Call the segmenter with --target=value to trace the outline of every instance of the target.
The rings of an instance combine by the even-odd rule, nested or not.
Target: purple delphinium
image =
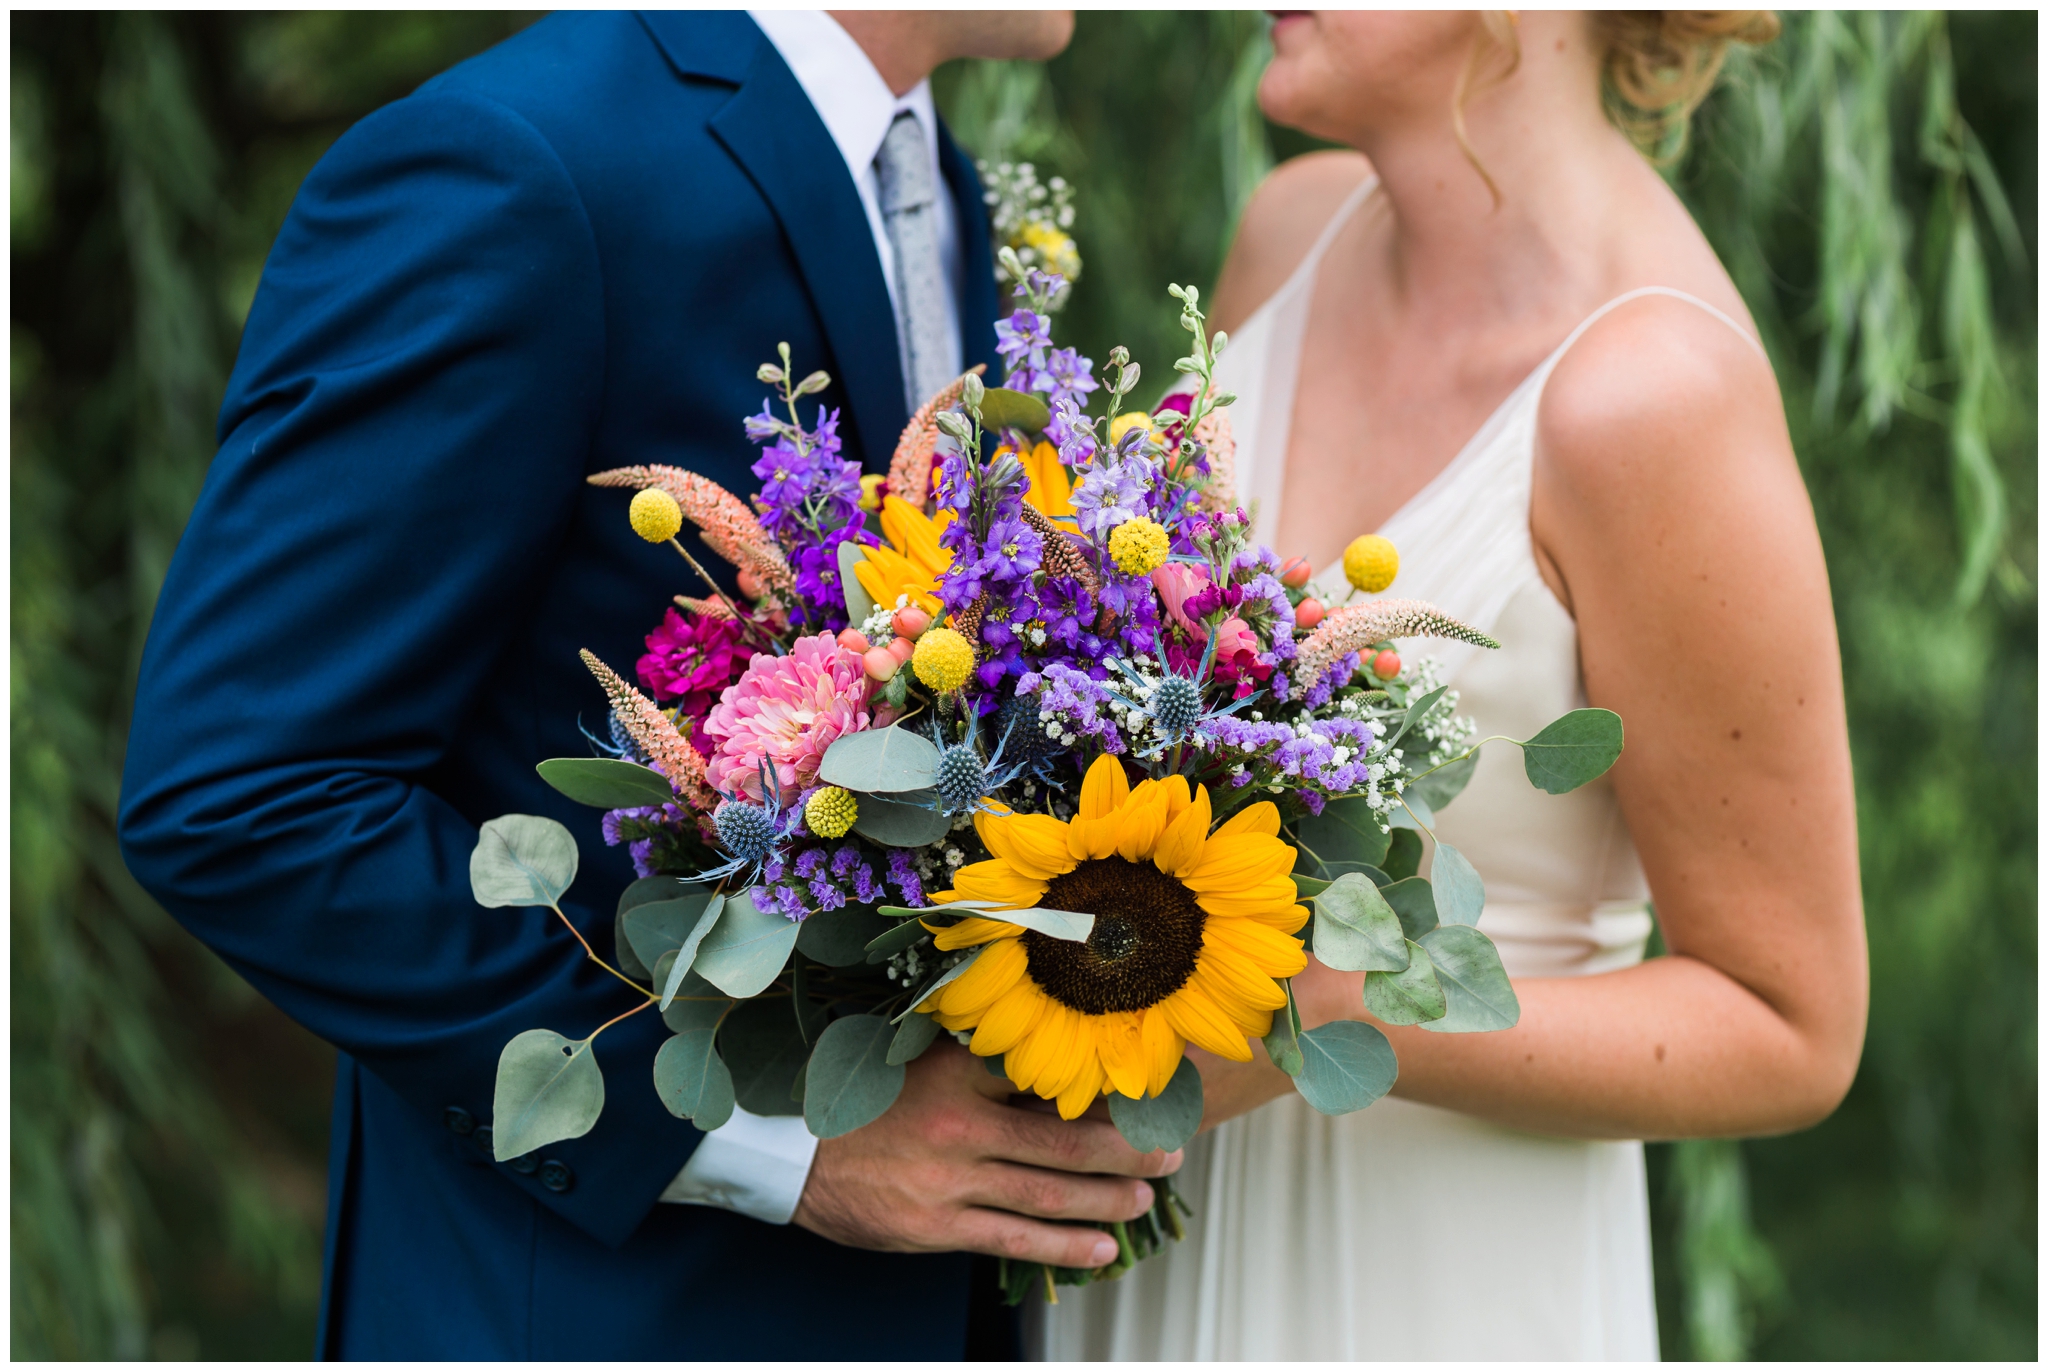
[[[1155,481],[1155,471],[1151,462],[1141,455],[1129,454],[1121,448],[1088,467],[1083,482],[1071,499],[1081,531],[1097,540],[1105,541],[1116,526],[1149,510],[1148,497]]]
[[[859,465],[843,458],[839,410],[825,411],[821,405],[816,430],[807,432],[776,420],[768,409],[746,421],[746,432],[756,443],[774,439],[751,469],[763,484],[756,498],[763,528],[776,538],[789,555],[794,575],[798,617],[811,629],[833,630],[845,626],[843,593],[838,568],[838,545],[851,539],[872,541],[862,532]]]
[[[1023,391],[1046,389],[1039,385],[1040,378],[1046,376],[1047,356],[1052,347],[1048,318],[1029,309],[1017,309],[1010,317],[995,324],[997,336],[996,352],[1006,365],[1006,385],[1009,389]]]

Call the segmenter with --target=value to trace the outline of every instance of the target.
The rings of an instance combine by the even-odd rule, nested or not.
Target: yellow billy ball
[[[1363,535],[1353,541],[1344,552],[1343,565],[1347,580],[1361,591],[1372,594],[1385,590],[1395,580],[1399,565],[1398,552],[1391,541],[1379,535]]]
[[[857,797],[851,792],[839,786],[824,786],[815,791],[805,805],[804,814],[806,823],[813,834],[820,838],[835,839],[842,837],[850,830],[858,816]]]
[[[1166,561],[1170,551],[1170,541],[1163,527],[1151,519],[1140,516],[1129,519],[1115,527],[1110,536],[1108,546],[1111,558],[1125,575],[1138,576],[1147,575]]]
[[[666,542],[677,535],[683,524],[682,512],[675,498],[659,487],[650,487],[637,493],[629,506],[629,520],[634,531],[650,543]]]
[[[1153,432],[1155,426],[1150,416],[1142,411],[1132,411],[1117,416],[1110,426],[1110,441],[1113,447],[1132,429],[1142,429],[1147,432]]]
[[[932,690],[946,692],[959,690],[972,674],[975,656],[974,649],[964,635],[951,628],[928,629],[917,641],[912,660],[913,670],[919,681]]]

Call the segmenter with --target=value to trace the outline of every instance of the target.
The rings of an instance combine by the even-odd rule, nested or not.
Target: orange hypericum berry
[[[1305,597],[1295,608],[1295,620],[1297,627],[1304,629],[1313,629],[1323,621],[1326,611],[1322,602],[1314,597]]]
[[[1373,657],[1370,668],[1374,676],[1382,680],[1392,680],[1398,677],[1402,668],[1401,659],[1397,653],[1391,650],[1382,650]]]

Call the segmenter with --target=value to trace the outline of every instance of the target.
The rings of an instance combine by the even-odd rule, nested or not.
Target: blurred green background
[[[1863,1070],[1842,1110],[1818,1128],[1786,1139],[1660,1145],[1651,1150],[1663,1347],[1668,1358],[2031,1358],[2035,1356],[2036,18],[2032,13],[1791,14],[1776,46],[1736,61],[1669,171],[1747,295],[1775,361],[1831,565],[1854,744],[1875,998]],[[11,21],[12,442],[12,1351],[15,1357],[303,1357],[312,1349],[332,1053],[277,1014],[157,910],[122,870],[111,829],[135,664],[162,572],[211,457],[214,415],[266,251],[308,167],[353,120],[531,21],[532,15],[387,13],[13,14]],[[969,147],[1075,181],[1086,272],[1062,328],[1096,358],[1121,341],[1159,375],[1180,346],[1165,283],[1213,281],[1238,205],[1272,163],[1311,144],[1260,119],[1250,97],[1265,56],[1264,21],[1250,14],[1084,13],[1071,49],[1048,66],[959,63],[936,78],[941,105]]]

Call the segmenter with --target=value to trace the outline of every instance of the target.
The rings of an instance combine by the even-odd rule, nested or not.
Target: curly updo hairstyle
[[[1648,156],[1660,164],[1675,159],[1682,150],[1691,115],[1711,91],[1733,42],[1757,47],[1775,40],[1782,26],[1772,11],[1592,11],[1593,40],[1599,46],[1603,101],[1609,118]],[[1472,95],[1511,76],[1522,59],[1516,11],[1481,11],[1481,29],[1453,96],[1453,130],[1461,149],[1499,203],[1501,194],[1467,138],[1463,109]]]

